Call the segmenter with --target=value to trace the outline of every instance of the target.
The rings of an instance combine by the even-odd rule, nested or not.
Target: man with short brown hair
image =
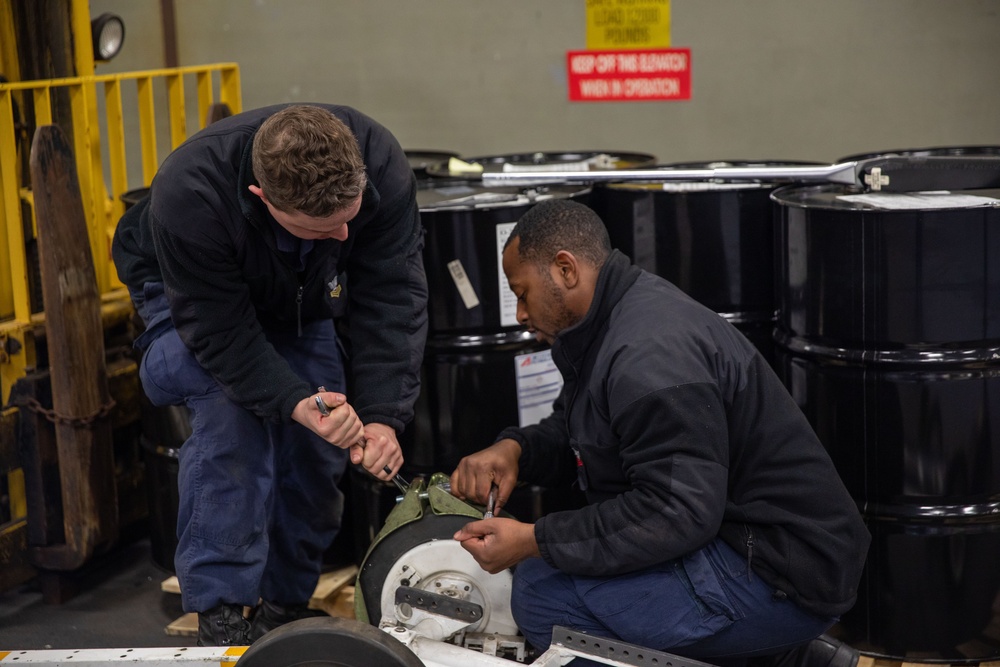
[[[120,221],[113,243],[113,260],[147,328],[134,344],[144,351],[140,372],[146,394],[155,405],[182,404],[190,408],[192,435],[180,449],[178,543],[175,561],[185,611],[199,612],[199,644],[247,644],[272,628],[305,615],[327,549],[339,529],[344,497],[337,487],[349,458],[385,481],[404,463],[397,436],[413,415],[427,324],[427,289],[422,260],[423,235],[415,199],[415,177],[402,149],[388,130],[360,112],[345,106],[310,104],[266,107],[219,120],[187,140],[163,161],[146,199],[132,207]],[[333,320],[343,316],[348,336],[338,337]],[[255,607],[262,600],[250,623],[241,614],[243,606]],[[346,368],[352,381],[348,398]]]

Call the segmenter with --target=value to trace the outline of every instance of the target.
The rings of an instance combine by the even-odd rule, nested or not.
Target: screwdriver
[[[331,413],[329,408],[318,394],[314,398],[320,413],[324,416],[329,416]],[[409,484],[397,474],[391,478],[402,493],[406,494],[409,488]],[[366,439],[362,438],[358,443],[363,451],[367,443]],[[386,474],[392,475],[392,470],[387,465],[382,468]],[[318,392],[326,392],[325,386],[318,386]]]
[[[494,483],[491,483],[491,487],[487,499],[486,509],[483,516],[484,519],[489,519],[494,518],[494,512],[498,490],[498,486]]]

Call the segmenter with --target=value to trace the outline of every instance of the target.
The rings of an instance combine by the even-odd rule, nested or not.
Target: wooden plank
[[[194,612],[183,614],[165,627],[165,634],[172,636],[184,636],[195,637],[198,633],[198,614]]]
[[[345,586],[333,598],[329,598],[324,601],[320,609],[329,615],[334,617],[350,619],[355,619],[354,609],[355,603],[355,586]]]
[[[168,578],[161,582],[161,591],[174,594],[180,594],[181,592],[179,581],[176,575]]]
[[[358,570],[357,566],[352,565],[322,574],[309,604],[309,608],[325,612],[331,616],[354,619],[354,585]],[[165,628],[166,634],[176,636],[197,636],[198,622],[197,613],[188,613],[175,620]],[[180,594],[181,590],[177,576],[171,576],[161,582],[161,591],[173,594]],[[245,615],[249,613],[250,609],[244,609]]]
[[[321,574],[319,581],[309,603],[310,608],[317,609],[322,609],[321,603],[326,600],[333,600],[343,587],[353,583],[358,573],[358,568],[354,564],[340,569]]]

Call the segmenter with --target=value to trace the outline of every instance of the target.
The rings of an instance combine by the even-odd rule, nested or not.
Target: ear
[[[580,282],[580,268],[577,258],[570,252],[566,250],[561,250],[557,252],[552,264],[552,269],[556,282],[568,289],[574,288]]]
[[[253,194],[259,197],[262,201],[266,203],[268,201],[260,187],[256,185],[249,185],[248,190]]]

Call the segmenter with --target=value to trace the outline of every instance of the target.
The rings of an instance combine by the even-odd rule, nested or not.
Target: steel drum
[[[628,255],[636,265],[669,280],[699,302],[722,315],[750,339],[769,362],[773,363],[773,329],[776,318],[774,295],[773,206],[769,195],[780,185],[763,181],[738,182],[717,180],[699,181],[633,182],[595,186],[593,205],[607,226],[612,245]],[[764,161],[743,161],[672,164],[658,169],[702,169],[730,167],[808,166],[816,163]]]
[[[1000,260],[1000,191],[862,196],[853,188],[830,186],[789,186],[773,192],[777,225],[778,311],[777,345],[779,372],[831,455],[844,482],[861,509],[873,538],[857,604],[836,626],[843,639],[864,652],[897,660],[984,661],[1000,657],[997,629],[1000,614]]]

